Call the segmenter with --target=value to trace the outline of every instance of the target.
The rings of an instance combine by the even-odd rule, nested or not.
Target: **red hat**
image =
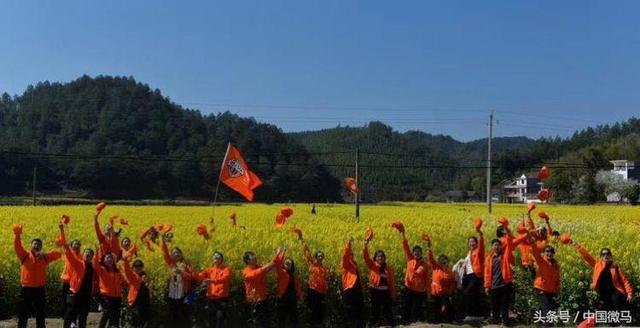
[[[288,218],[293,215],[293,210],[290,208],[282,208],[280,212],[280,214],[284,216],[286,218]]]
[[[546,212],[542,211],[542,210],[538,212],[538,216],[543,219],[548,220],[549,218],[550,217],[546,214],[547,213]]]
[[[478,217],[479,218],[474,219],[474,225],[476,230],[480,230],[483,224],[483,223],[482,219]]]
[[[542,181],[547,179],[549,177],[550,173],[550,169],[543,165],[538,174],[538,180]]]
[[[404,233],[405,231],[404,225],[399,221],[396,221],[392,223],[391,226],[396,229],[401,233]]]
[[[569,235],[565,233],[561,235],[560,239],[563,244],[570,244],[572,241]]]
[[[373,239],[374,235],[373,229],[370,226],[366,231],[365,236],[365,240],[370,241]]]
[[[545,201],[549,199],[551,195],[551,194],[549,190],[550,189],[544,188],[538,192],[537,196],[540,201]]]
[[[61,224],[65,224],[65,225],[69,223],[70,221],[70,217],[68,215],[64,214],[63,216],[62,214],[61,220]]]

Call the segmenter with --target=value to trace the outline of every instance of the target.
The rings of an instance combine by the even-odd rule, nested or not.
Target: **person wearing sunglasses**
[[[543,316],[549,315],[551,311],[556,311],[558,306],[557,304],[556,297],[560,290],[560,267],[555,257],[555,250],[552,246],[546,245],[542,252],[533,251],[535,262],[537,267],[536,271],[536,275],[534,279],[534,289],[539,299]],[[551,325],[551,323],[545,325]]]
[[[576,248],[583,258],[593,269],[592,281],[591,288],[597,292],[599,296],[599,305],[602,310],[607,311],[620,311],[625,307],[625,303],[631,301],[634,295],[632,286],[624,274],[623,269],[614,263],[612,253],[609,248],[602,248],[600,254],[600,259],[596,260],[585,248],[572,240],[573,247]]]

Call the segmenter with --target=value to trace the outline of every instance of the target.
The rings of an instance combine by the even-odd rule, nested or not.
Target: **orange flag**
[[[229,187],[244,196],[249,201],[253,201],[254,197],[253,190],[262,185],[262,181],[251,171],[249,169],[240,152],[233,146],[229,144],[223,163],[220,175],[220,180]]]

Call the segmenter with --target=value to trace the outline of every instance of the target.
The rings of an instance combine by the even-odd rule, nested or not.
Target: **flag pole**
[[[221,177],[227,157],[229,153],[231,145],[230,141],[227,146],[227,151],[226,149],[225,155],[221,164],[216,187],[214,197],[212,208],[212,216],[210,220],[211,227],[213,230],[213,224],[215,213],[215,207],[217,203],[218,196],[221,179]]]

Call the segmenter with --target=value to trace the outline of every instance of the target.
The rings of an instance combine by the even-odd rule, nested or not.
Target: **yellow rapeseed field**
[[[432,236],[435,254],[447,254],[454,263],[466,255],[468,237],[474,235],[473,218],[481,217],[485,220],[484,230],[488,245],[495,234],[497,216],[504,215],[510,218],[513,227],[527,210],[525,205],[496,205],[492,217],[486,216],[486,208],[480,204],[438,204],[393,203],[382,205],[362,205],[360,222],[353,219],[353,205],[318,205],[318,215],[312,215],[308,204],[241,205],[221,206],[215,208],[215,231],[208,242],[196,233],[196,225],[208,222],[213,213],[212,207],[130,206],[112,206],[108,204],[101,217],[102,226],[111,215],[125,216],[130,224],[123,227],[121,237],[130,236],[138,245],[140,258],[144,260],[147,270],[155,279],[156,295],[161,295],[167,272],[159,250],[150,253],[142,246],[137,238],[144,229],[154,224],[169,223],[174,225],[174,238],[171,245],[180,247],[187,258],[199,269],[211,264],[211,254],[217,250],[223,253],[226,261],[235,271],[233,284],[237,298],[241,297],[240,287],[243,251],[255,251],[261,263],[267,261],[278,246],[287,246],[288,254],[295,260],[303,278],[306,279],[306,268],[302,260],[302,249],[291,230],[294,224],[301,229],[312,250],[323,250],[326,254],[325,262],[335,274],[345,240],[351,235],[361,241],[368,226],[372,227],[376,233],[371,248],[384,250],[398,277],[404,276],[405,262],[402,256],[401,239],[390,223],[398,220],[404,222],[411,245],[417,243],[421,234],[426,233]],[[601,247],[612,247],[615,261],[621,265],[637,292],[640,267],[640,209],[628,206],[563,206],[542,205],[538,207],[550,215],[553,228],[569,235],[595,255]],[[72,217],[67,229],[68,239],[78,239],[86,246],[94,248],[97,242],[93,228],[94,206],[61,206],[39,207],[7,206],[0,208],[1,227],[0,270],[6,280],[6,296],[9,301],[18,290],[18,262],[13,249],[12,223],[22,224],[24,228],[23,239],[27,248],[29,240],[38,237],[44,240],[45,249],[57,249],[54,242],[58,234],[58,225],[61,215],[66,214]],[[571,311],[591,309],[594,296],[589,290],[591,271],[572,247],[556,244],[556,253],[562,269],[562,291],[560,307]],[[537,308],[537,302],[531,293],[530,279],[516,268],[518,294],[517,305],[525,313]],[[58,289],[62,260],[49,268],[49,297],[54,298]],[[283,206],[293,208],[294,213],[282,230],[275,227],[275,216]],[[231,227],[230,212],[237,212],[238,227]],[[361,272],[366,272],[363,260],[358,256]],[[355,245],[358,255],[363,246],[360,242]],[[336,290],[339,284],[334,276],[333,286]],[[638,305],[636,300],[633,305],[637,313]]]

